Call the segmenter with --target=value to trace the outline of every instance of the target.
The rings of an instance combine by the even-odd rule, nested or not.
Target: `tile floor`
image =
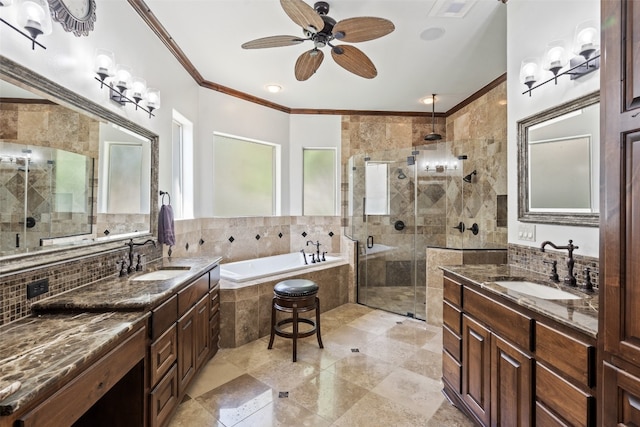
[[[441,330],[417,320],[355,304],[346,304],[321,315],[323,348],[319,349],[315,336],[303,339],[298,348],[298,362],[292,363],[291,340],[276,336],[274,348],[267,351],[268,336],[234,349],[223,349],[207,364],[191,386],[169,427],[213,426],[217,427],[296,426],[385,426],[472,426],[472,422],[448,402],[441,393],[441,357],[442,339]]]

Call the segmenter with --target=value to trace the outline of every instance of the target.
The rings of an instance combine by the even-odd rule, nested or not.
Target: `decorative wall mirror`
[[[518,122],[518,219],[523,222],[547,223],[551,224],[598,227],[599,223],[599,123],[600,119],[599,102],[599,91],[544,111]]]
[[[77,154],[94,168],[82,168],[89,182],[84,192],[76,189],[74,194],[60,186],[52,189],[49,196],[45,195],[45,184],[39,183],[38,192],[43,198],[50,197],[56,208],[28,214],[35,204],[29,197],[36,196],[32,188],[20,192],[24,200],[24,210],[17,208],[17,228],[6,234],[10,227],[3,225],[0,260],[21,259],[28,256],[90,245],[95,246],[131,237],[151,234],[156,227],[158,208],[156,201],[158,146],[157,135],[89,100],[0,55],[0,100],[3,110],[15,110],[12,123],[6,122],[0,135],[0,149],[20,147],[33,153],[53,150],[59,158],[74,159]],[[124,172],[117,170],[118,157],[123,155],[139,160],[126,165],[127,181],[125,186],[116,187],[118,179],[108,179]],[[17,111],[30,102],[37,114],[21,116]],[[39,139],[36,130],[38,121],[59,124],[37,131],[46,136]],[[53,229],[51,215],[62,217],[59,225],[57,230]],[[0,154],[0,165],[10,166],[10,157]],[[3,210],[9,205],[7,200],[1,199],[9,194],[5,190],[0,198]],[[20,126],[31,131],[32,135],[23,138],[24,132],[19,132]],[[15,180],[24,180],[24,173],[14,172]],[[76,202],[83,197],[90,201],[83,206]],[[38,207],[49,205],[40,200]],[[19,98],[21,89],[27,98]],[[85,222],[75,224],[75,217]],[[34,220],[37,226],[27,228]],[[51,167],[52,160],[43,161]],[[34,162],[32,170],[39,173]],[[110,168],[109,157],[115,163]],[[75,165],[74,174],[81,170]],[[124,201],[135,201],[132,206]],[[8,217],[3,211],[3,221]],[[69,172],[63,168],[57,172]],[[5,180],[0,185],[9,185]],[[38,257],[33,256],[34,264]]]

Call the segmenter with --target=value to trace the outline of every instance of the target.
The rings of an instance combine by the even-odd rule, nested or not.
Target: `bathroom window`
[[[336,215],[337,199],[336,154],[336,150],[332,148],[305,148],[303,151],[303,215],[315,215],[332,216]]]
[[[280,150],[278,145],[265,142],[247,139],[218,133],[214,133],[214,157],[213,166],[214,184],[212,189],[214,205],[214,216],[221,217],[252,216],[271,216],[279,214],[278,201]]]
[[[193,176],[191,172],[193,168],[189,166],[193,164],[193,127],[192,123],[179,113],[173,109],[172,136],[172,183],[170,192],[171,198],[171,202],[175,218],[183,219],[186,218],[193,218]]]
[[[389,172],[388,164],[383,162],[367,162],[365,170],[365,214],[370,215],[389,215],[390,211],[388,178]]]

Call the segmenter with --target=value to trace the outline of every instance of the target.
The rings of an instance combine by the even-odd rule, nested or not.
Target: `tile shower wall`
[[[0,103],[0,148],[4,142],[28,145],[45,146],[81,154],[96,159],[99,151],[99,122],[84,115],[60,106],[43,101],[43,103]],[[0,242],[15,243],[15,233],[22,231],[14,212],[8,211],[9,207],[16,205],[22,206],[24,193],[16,181],[23,178],[17,175],[17,168],[0,168],[0,205],[2,209],[0,213]],[[28,192],[38,227],[49,218],[47,215],[40,215],[41,207],[36,206],[34,200],[40,200],[40,206],[50,206],[50,196],[36,187],[31,187]],[[93,188],[93,198],[91,204],[95,213],[97,205],[96,199],[98,168],[94,163]],[[8,250],[14,247],[2,247],[0,250]],[[95,224],[95,218],[91,218],[91,224]],[[0,151],[0,158],[3,163],[8,160],[2,159]],[[58,227],[64,227],[63,220]],[[64,230],[60,228],[60,234],[64,234]]]
[[[567,273],[566,259],[567,255],[567,251],[558,251],[548,247],[542,252],[539,248],[513,244],[508,244],[508,263],[525,269],[544,274],[551,274],[551,265],[545,263],[545,261],[552,262],[557,260],[557,271],[561,282]],[[586,273],[589,274],[593,287],[596,292],[599,288],[599,259],[594,257],[583,256],[574,251],[574,274],[577,280],[577,285],[580,286],[584,284],[586,279]],[[585,269],[589,269],[588,273]]]
[[[41,299],[51,296],[109,277],[118,275],[119,271],[118,263],[128,254],[128,248],[123,245],[123,249],[115,249],[90,256],[79,256],[75,258],[56,261],[54,257],[47,263],[34,268],[25,269],[14,273],[0,274],[0,325],[31,315],[31,304]],[[49,279],[49,292],[31,299],[27,299],[26,290],[26,284],[43,279]],[[155,248],[151,245],[136,247],[136,253],[142,253],[146,262],[150,262],[162,256],[160,247]]]

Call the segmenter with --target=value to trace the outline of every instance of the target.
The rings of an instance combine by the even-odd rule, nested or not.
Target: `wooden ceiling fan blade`
[[[332,32],[335,38],[341,41],[350,43],[367,41],[382,37],[394,31],[395,27],[393,23],[387,19],[374,17],[356,17],[339,21],[333,28]]]
[[[295,67],[295,76],[298,81],[304,81],[310,78],[314,74],[321,64],[324,58],[324,55],[322,51],[316,49],[312,49],[299,56],[296,62]]]
[[[241,45],[242,48],[247,49],[254,49],[267,48],[288,46],[295,45],[299,44],[306,40],[302,38],[294,36],[282,35],[272,36],[256,39],[245,43]]]
[[[281,5],[286,14],[299,26],[314,33],[318,32],[324,28],[324,21],[313,8],[301,0],[280,0]]]
[[[375,66],[369,58],[359,49],[350,45],[339,45],[333,47],[331,51],[332,56],[336,63],[348,71],[364,78],[370,79],[376,77],[377,73]]]

